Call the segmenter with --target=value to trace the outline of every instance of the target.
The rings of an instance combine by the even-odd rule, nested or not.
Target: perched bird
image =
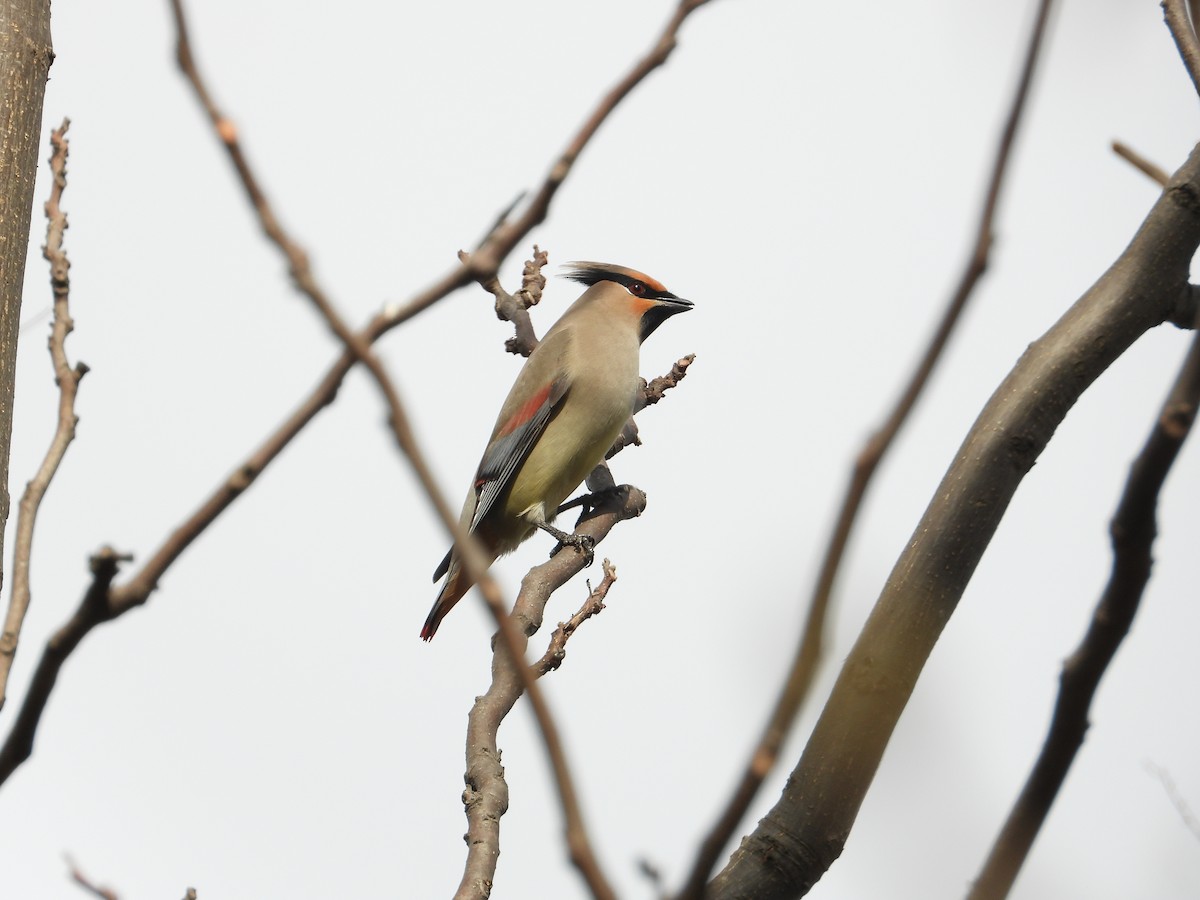
[[[660,282],[632,269],[591,262],[568,263],[566,277],[589,286],[579,299],[564,313],[529,356],[502,407],[462,510],[461,526],[478,538],[490,562],[514,549],[540,528],[564,543],[570,536],[550,526],[559,506],[604,457],[632,412],[639,383],[639,344],[670,316],[691,309],[693,304],[670,293]],[[421,631],[421,639],[431,640],[445,615],[473,585],[454,546],[434,573],[434,581],[448,575]]]

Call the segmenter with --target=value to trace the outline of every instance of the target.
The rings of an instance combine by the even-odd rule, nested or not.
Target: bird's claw
[[[562,549],[567,546],[573,547],[584,555],[584,567],[590,567],[594,562],[595,539],[589,535],[572,533],[559,536],[559,542],[551,552],[551,559]]]

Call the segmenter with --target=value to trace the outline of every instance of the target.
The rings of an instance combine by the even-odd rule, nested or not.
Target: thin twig
[[[642,379],[637,393],[633,412],[610,449],[606,452],[605,460],[609,460],[627,446],[641,446],[637,424],[634,416],[646,407],[660,402],[665,395],[666,391],[676,387],[685,378],[689,368],[696,358],[696,354],[689,354],[675,361],[670,372],[665,375],[656,377],[648,383]],[[589,478],[589,488],[593,490],[598,489]]]
[[[1200,42],[1189,18],[1189,13],[1183,0],[1164,0],[1161,4],[1164,11],[1164,18],[1195,89],[1200,93]]]
[[[446,521],[455,522],[456,518],[441,498],[436,483],[417,446],[405,411],[390,377],[371,347],[371,341],[348,326],[325,291],[316,280],[307,253],[284,229],[266,195],[243,150],[234,125],[216,106],[199,71],[190,43],[182,0],[170,0],[177,30],[177,59],[180,67],[209,116],[216,134],[226,150],[264,233],[286,258],[290,277],[298,290],[312,302],[326,323],[355,359],[363,364],[375,381],[389,409],[391,426],[398,445],[413,467],[427,495]]]
[[[116,617],[110,601],[111,586],[122,564],[133,558],[105,545],[89,559],[92,580],[72,617],[51,636],[44,647],[9,735],[0,747],[0,785],[31,755],[38,724],[63,664],[79,643],[95,626]]]
[[[116,891],[105,886],[98,885],[90,879],[86,875],[71,857],[67,855],[66,860],[72,881],[79,886],[101,900],[119,900],[119,896]]]
[[[674,363],[670,372],[665,375],[656,377],[643,387],[635,403],[635,412],[639,411],[647,406],[654,405],[662,400],[666,391],[676,387],[685,377],[689,368],[696,358],[694,353],[681,358]]]
[[[501,220],[493,231],[466,260],[475,280],[480,280],[498,271],[500,262],[529,231],[545,219],[551,202],[569,174],[582,151],[612,112],[647,76],[665,63],[676,46],[679,30],[689,15],[705,4],[709,0],[681,0],[653,47],[602,99],[552,166],[524,212],[512,222]]]
[[[498,319],[514,324],[515,335],[506,341],[505,348],[510,353],[528,357],[539,343],[528,312],[529,308],[540,301],[546,280],[541,271],[548,262],[548,253],[534,244],[532,257],[526,261],[523,272],[521,289],[514,294],[508,293],[503,287],[498,276],[493,274],[481,279],[481,286],[495,297],[495,309]],[[460,250],[460,258],[466,261],[471,255]]]
[[[1009,892],[1083,742],[1088,726],[1089,710],[1098,685],[1133,622],[1151,572],[1153,543],[1157,534],[1156,511],[1160,490],[1194,421],[1200,401],[1200,335],[1196,336],[1147,442],[1133,465],[1110,529],[1114,555],[1112,572],[1083,640],[1062,667],[1060,690],[1047,737],[1037,760],[968,896],[969,900],[1002,900]]]
[[[1200,840],[1200,820],[1182,795],[1177,785],[1168,770],[1152,762],[1147,761],[1144,765],[1145,769],[1159,781],[1184,825],[1195,838]]]
[[[1144,157],[1122,142],[1118,141],[1113,141],[1111,146],[1113,151],[1156,182],[1165,187],[1169,180],[1169,173]]]
[[[610,589],[616,578],[616,571],[609,559],[605,558],[602,564],[603,578],[594,590],[589,587],[589,595],[578,611],[565,622],[559,624],[553,633],[547,649],[542,658],[531,666],[536,677],[541,677],[559,668],[566,657],[566,645],[569,639],[582,624],[605,609],[605,600]]]
[[[66,166],[70,147],[66,135],[70,122],[66,119],[51,134],[50,171],[53,179],[49,198],[45,205],[48,232],[42,256],[50,263],[50,279],[53,297],[53,319],[49,341],[49,350],[59,392],[57,427],[43,462],[27,486],[19,506],[14,552],[12,591],[0,643],[0,709],[4,706],[8,678],[18,645],[21,628],[31,600],[30,565],[35,524],[41,502],[74,436],[77,419],[74,408],[79,382],[88,370],[83,362],[72,368],[66,355],[65,342],[74,325],[69,308],[69,261],[63,245],[63,237],[69,223],[60,203],[66,186]]]
[[[680,895],[680,899],[703,897],[705,884],[719,856],[778,757],[781,746],[809,692],[823,649],[823,635],[834,584],[855,522],[872,477],[917,402],[977,284],[988,266],[997,208],[1017,130],[1025,108],[1053,1],[1041,0],[1029,39],[1022,70],[998,144],[971,254],[934,335],[899,400],[879,430],[872,435],[857,457],[849,484],[818,575],[792,666],[777,703],[729,802],[702,843],[699,853]]]

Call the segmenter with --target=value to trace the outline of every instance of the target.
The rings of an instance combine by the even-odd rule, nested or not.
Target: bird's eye
[[[644,296],[646,292],[646,288],[644,284],[635,281],[629,284],[628,289],[633,295],[640,297]]]

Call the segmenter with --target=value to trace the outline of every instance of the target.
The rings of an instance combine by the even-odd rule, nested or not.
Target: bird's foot
[[[585,567],[590,567],[594,561],[595,539],[589,535],[565,532],[547,524],[541,524],[537,526],[551,535],[559,542],[549,555],[553,557],[562,549],[567,546],[571,546],[583,554]]]
[[[556,511],[556,515],[560,515],[564,512],[577,507],[581,508],[579,522],[584,521],[592,516],[596,510],[611,498],[621,493],[623,486],[611,486],[597,491],[583,494],[561,505]]]

